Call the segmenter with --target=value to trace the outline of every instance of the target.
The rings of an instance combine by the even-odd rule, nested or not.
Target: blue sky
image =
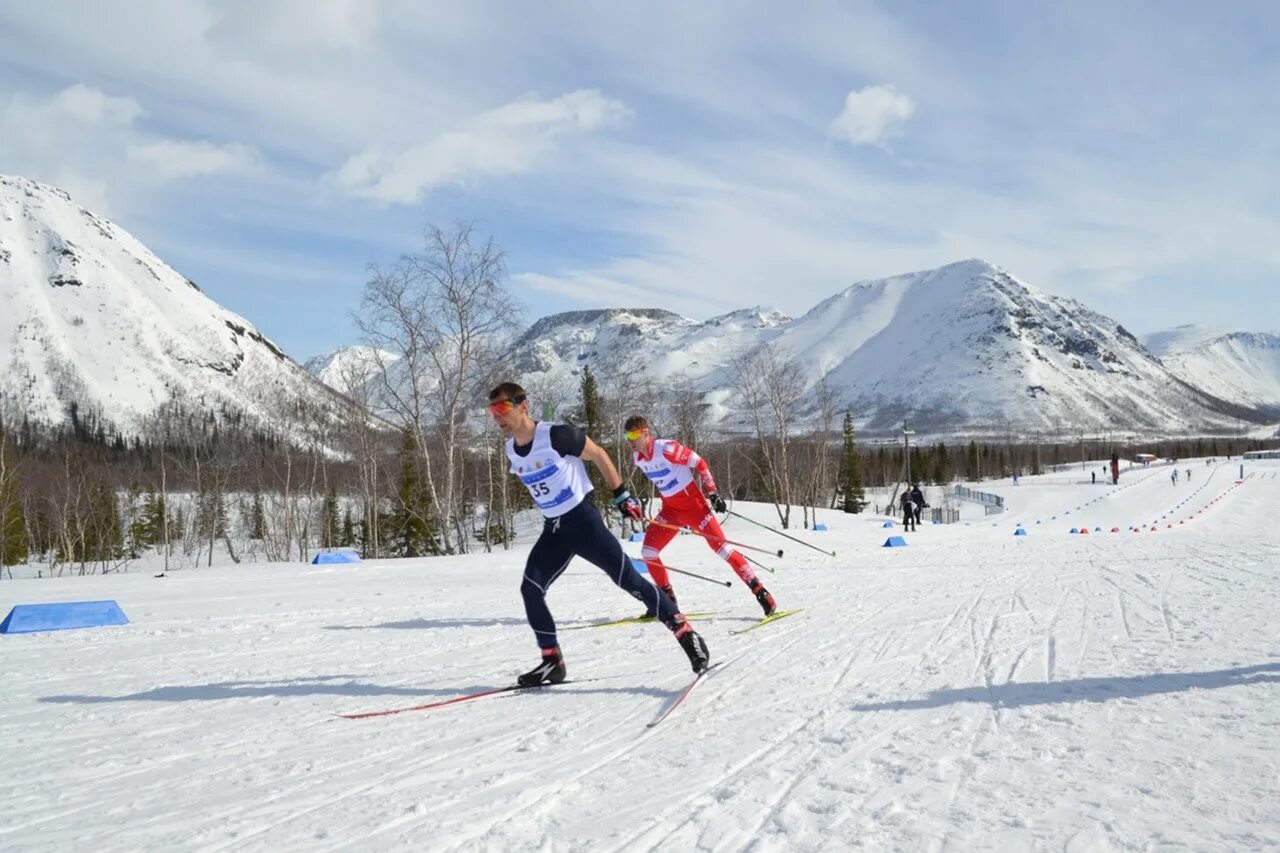
[[[509,253],[510,281],[531,321],[549,312],[597,307],[664,307],[699,319],[757,303],[797,314],[854,282],[979,256],[1046,290],[1080,300],[1140,333],[1189,322],[1255,331],[1280,330],[1280,10],[1272,3],[827,3],[437,3],[318,0],[74,3],[0,0],[0,171],[55,183],[124,226],[218,301],[248,318],[300,359],[356,340],[351,321],[371,262],[384,265],[418,246],[424,226],[476,218]]]

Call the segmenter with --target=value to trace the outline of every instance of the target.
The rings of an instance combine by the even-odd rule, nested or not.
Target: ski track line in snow
[[[1045,653],[1045,663],[1044,678],[1045,682],[1052,682],[1054,677],[1056,658],[1056,636],[1054,632],[1056,625],[1065,603],[1069,596],[1069,592],[1064,590],[1060,593],[1044,633]]]
[[[567,788],[578,785],[583,779],[601,769],[611,765],[631,751],[647,743],[651,739],[661,735],[662,727],[657,727],[635,734],[629,734],[621,747],[608,753],[605,757],[555,784],[553,789],[543,791],[530,800],[504,812],[482,829],[468,832],[467,837],[457,842],[451,842],[450,849],[457,850],[488,835],[500,826],[520,817],[532,810],[546,811],[550,806],[548,801],[561,797]],[[729,657],[717,669],[715,677],[709,677],[708,682],[715,682],[723,672],[732,672],[732,666],[755,650],[760,645],[773,643],[778,635],[771,638],[767,636]],[[620,715],[618,723],[605,734],[610,734],[625,726],[631,727],[636,724],[632,715]],[[717,699],[733,686],[732,683],[713,695]],[[762,662],[766,663],[786,649],[780,649]],[[706,686],[702,684],[699,694],[705,694]],[[677,689],[682,689],[687,682],[683,680]],[[676,724],[680,721],[673,716],[671,724]],[[796,638],[787,648],[800,640]],[[797,630],[793,627],[787,633]]]
[[[448,833],[452,850],[478,841],[501,826],[543,803],[548,797],[557,794],[586,776],[618,759],[639,745],[636,739],[625,733],[617,737],[621,729],[635,725],[635,715],[629,711],[616,715],[614,725],[594,734],[606,752],[604,757],[567,779],[551,772],[556,790],[552,792],[525,788],[515,798],[516,802],[496,816],[490,811],[486,812],[480,826],[476,824],[470,812],[462,815],[463,826],[442,825],[438,815],[429,812],[413,816],[402,815],[362,836],[365,841],[395,830],[404,830],[415,824],[432,824],[438,834]],[[584,720],[597,719],[599,714],[587,709],[574,716],[559,715],[554,721],[561,729],[572,730]],[[532,733],[527,729],[511,731],[509,719],[503,718],[502,730],[509,732],[509,736],[497,738],[503,744],[516,743],[527,739]],[[483,732],[472,732],[471,741],[458,747],[466,752],[471,763],[475,763],[476,736],[485,737]],[[458,749],[444,750],[439,761],[457,760]],[[498,752],[498,746],[490,737],[484,754]],[[532,774],[526,774],[519,779],[505,783],[514,786],[529,778]],[[558,696],[573,695],[568,691],[561,690]],[[450,808],[450,803],[441,803],[437,808]],[[542,724],[541,718],[535,718],[535,723]],[[510,752],[504,745],[500,752]]]
[[[687,816],[672,828],[650,827],[613,848],[616,851],[647,848],[690,849],[695,845],[676,843],[671,837],[691,825],[697,830],[699,839],[709,828],[702,817],[707,810],[721,803],[721,799],[711,795],[749,769],[753,768],[761,758],[773,752],[778,752],[781,761],[792,761],[793,756],[801,754],[801,750],[781,750],[783,746],[805,731],[819,718],[829,713],[827,706],[818,706],[800,721],[766,742],[685,800],[687,806],[691,807]],[[805,771],[812,768],[814,754],[825,747],[820,737],[815,737],[803,752],[798,770],[786,770],[787,780],[780,792],[772,798],[758,825],[734,845],[742,848],[744,843],[757,838],[760,831],[795,787],[805,778]]]
[[[773,739],[709,783],[703,785],[697,793],[685,799],[690,804],[706,797],[755,764],[758,759],[786,742],[809,726],[814,719],[829,712],[827,706],[820,706],[803,721],[779,737]],[[621,850],[641,845],[641,841],[660,832],[669,836],[696,821],[704,811],[720,801],[713,797],[671,830],[656,826],[647,828],[637,835],[623,841],[612,849]],[[783,792],[773,799],[773,804],[756,829],[747,835],[747,839],[753,838],[794,788],[804,777],[802,770],[789,774]],[[827,696],[834,693],[858,661],[856,654],[848,660],[840,673],[827,690]],[[812,651],[819,652],[847,641],[846,637],[839,636],[816,647]],[[821,739],[817,737],[815,745],[811,746],[802,762],[806,766],[811,763],[812,755],[824,746]],[[714,710],[729,688],[716,695],[715,700],[706,707],[708,711]],[[768,659],[772,659],[804,639],[800,637],[787,644]],[[669,838],[663,838],[648,846],[665,846],[671,843]],[[884,650],[883,642],[874,654],[874,659],[879,660]]]
[[[760,832],[775,818],[794,790],[812,777],[827,751],[833,725],[847,732],[847,724],[834,718],[828,706],[819,706],[801,722],[750,757],[747,761],[733,768],[702,789],[699,796],[705,797],[751,767],[758,758],[772,750],[778,753],[777,762],[786,762],[788,766],[783,770],[786,780],[778,792],[766,800],[761,816],[751,831],[731,845],[741,849],[755,849],[764,843]],[[890,740],[908,721],[889,711],[863,711],[856,717],[858,730],[883,717],[895,722],[868,736],[859,736],[860,747],[852,752],[845,751],[838,756],[840,760],[867,754]],[[885,689],[900,694],[910,678],[932,654],[940,637],[940,633],[924,644],[920,654],[911,665],[900,670],[897,686]],[[695,822],[702,824],[701,816],[709,809],[722,802],[722,798],[713,798],[662,838],[660,844],[671,845],[670,835]],[[822,720],[831,720],[806,739],[808,747],[805,751],[776,749]],[[859,661],[852,657],[828,690],[828,696],[838,689]],[[621,850],[647,839],[656,832],[655,828],[634,837],[615,849]],[[884,657],[880,648],[870,666]],[[979,595],[970,604],[970,613],[981,599]],[[955,623],[955,612],[947,621],[944,628]],[[873,799],[880,791],[874,790],[867,794],[867,800]],[[938,620],[929,618],[913,624],[921,625]],[[837,639],[823,646],[838,644]],[[676,844],[677,848],[694,845]],[[727,840],[716,846],[727,846]]]
[[[75,784],[86,787],[82,795],[64,789],[61,793],[69,800],[81,800],[81,805],[69,805],[53,813],[34,817],[22,823],[0,828],[0,836],[23,830],[29,830],[54,820],[63,820],[70,815],[100,807],[104,796],[112,796],[111,792],[128,791],[114,796],[132,801],[138,794],[138,789],[131,786],[130,780],[136,777],[152,777],[167,767],[176,766],[186,761],[207,759],[207,749],[202,742],[197,748],[177,754],[169,755],[162,761],[76,780]],[[271,730],[267,725],[250,729],[251,735],[219,744],[219,749],[231,752],[261,740],[264,734]],[[207,763],[201,763],[206,770],[184,776],[188,779],[214,778],[226,772],[224,767],[209,770]],[[162,778],[170,778],[164,773],[159,773]],[[163,798],[163,790],[156,795]]]

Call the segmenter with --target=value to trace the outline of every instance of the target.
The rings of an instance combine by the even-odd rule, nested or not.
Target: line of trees
[[[737,355],[730,363],[730,412],[710,429],[709,404],[693,381],[681,375],[655,381],[630,350],[605,353],[581,369],[577,388],[543,387],[514,373],[506,358],[519,327],[520,308],[505,287],[506,256],[469,223],[448,230],[430,228],[421,251],[404,256],[388,269],[371,268],[356,322],[369,346],[368,357],[339,364],[340,413],[299,395],[276,398],[264,428],[233,412],[206,409],[196,401],[174,398],[126,437],[97,413],[71,403],[63,426],[41,429],[22,419],[7,432],[0,421],[0,565],[38,560],[53,572],[115,572],[146,552],[162,555],[165,570],[229,559],[236,562],[307,560],[316,548],[353,547],[369,558],[454,554],[509,546],[517,513],[532,508],[525,490],[512,487],[501,439],[483,408],[486,390],[503,379],[520,380],[546,416],[577,423],[610,452],[633,492],[647,502],[657,497],[631,463],[621,424],[630,414],[644,414],[660,434],[693,445],[710,463],[723,491],[734,499],[773,502],[782,527],[813,524],[817,507],[859,512],[867,506],[866,490],[899,483],[907,465],[901,445],[856,443],[853,413],[825,383],[808,391],[797,360],[772,342]],[[999,477],[1143,451],[1174,457],[1234,455],[1261,444],[1244,440],[1194,439],[1123,445],[1096,441],[1006,441],[924,443],[909,449],[912,480],[936,484]],[[597,482],[597,500],[608,501],[607,489]]]

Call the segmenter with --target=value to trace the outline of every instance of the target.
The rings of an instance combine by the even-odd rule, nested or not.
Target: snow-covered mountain
[[[718,418],[733,412],[733,357],[769,342],[786,349],[802,365],[808,408],[821,378],[851,407],[863,428],[888,429],[905,420],[922,429],[953,428],[1058,432],[1121,429],[1179,432],[1238,426],[1237,418],[1264,419],[1250,406],[1236,406],[1179,378],[1115,321],[1075,301],[1050,295],[983,261],[968,260],[937,269],[854,284],[794,320],[765,309],[743,310],[702,322],[657,310],[616,310],[575,312],[545,317],[529,328],[514,348],[513,363],[522,380],[540,387],[574,387],[581,366],[629,358],[658,380],[679,373],[696,381]]]
[[[64,191],[26,179],[0,175],[0,398],[7,418],[26,416],[36,423],[63,423],[71,402],[110,421],[127,435],[135,433],[148,415],[175,397],[192,409],[239,414],[259,426],[277,425],[280,406],[301,398],[332,412],[341,404],[336,394],[316,380],[245,319],[217,304],[123,229],[73,202]]]
[[[394,353],[365,346],[349,346],[336,349],[327,353],[309,358],[303,365],[307,372],[330,388],[344,394],[349,394],[368,383],[379,371],[395,362],[397,358]]]
[[[1192,326],[1182,326],[1175,329],[1147,336],[1148,346],[1173,373],[1188,383],[1207,390],[1217,396],[1271,413],[1272,417],[1280,419],[1280,334],[1268,333],[1234,332],[1223,333]]]

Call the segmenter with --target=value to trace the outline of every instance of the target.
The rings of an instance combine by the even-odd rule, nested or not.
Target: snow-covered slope
[[[1186,351],[1207,343],[1229,332],[1227,328],[1201,326],[1196,324],[1184,324],[1172,328],[1140,336],[1141,343],[1154,355],[1161,358],[1167,354]]]
[[[327,386],[344,394],[348,394],[366,385],[384,366],[388,367],[398,359],[393,353],[366,346],[347,346],[308,359],[303,366],[313,376]]]
[[[1079,429],[1140,429],[1175,432],[1226,427],[1252,414],[1188,384],[1173,374],[1117,322],[1078,303],[1046,293],[979,259],[931,270],[854,284],[794,320],[762,309],[740,311],[702,323],[662,311],[599,311],[552,315],[531,326],[516,347],[514,363],[522,378],[541,386],[573,386],[581,365],[627,356],[643,365],[656,380],[679,372],[695,380],[713,404],[730,401],[734,356],[769,342],[784,348],[802,364],[808,408],[813,408],[813,389],[822,377],[852,408],[863,427],[886,429],[907,419],[920,428],[1016,429],[1066,432]],[[732,408],[717,404],[712,414],[724,415]]]
[[[171,399],[180,398],[191,408],[238,413],[255,423],[271,425],[282,402],[304,398],[325,409],[337,406],[337,397],[239,315],[222,308],[123,229],[73,202],[65,192],[27,179],[0,175],[0,395],[9,416],[23,414],[35,422],[61,423],[73,401],[84,411],[95,411],[128,434],[135,431],[146,416]]]
[[[1166,332],[1150,336],[1161,349],[1157,353],[1166,367],[1183,380],[1225,399],[1272,413],[1273,417],[1280,418],[1280,334],[1232,332],[1224,334],[1200,334],[1172,337]]]
[[[1187,459],[1196,479],[1173,486],[1163,471],[1124,473],[1119,488],[1028,475],[1019,486],[983,484],[1008,502],[996,526],[973,505],[960,507],[965,523],[921,526],[904,548],[884,548],[883,517],[817,511],[829,530],[789,532],[839,557],[784,541],[736,517],[725,528],[733,538],[787,549],[765,581],[781,607],[804,611],[742,634],[761,613],[753,597],[698,536],[678,536],[664,553],[672,564],[729,580],[731,589],[676,576],[675,589],[699,630],[719,667],[657,728],[645,727],[690,680],[685,654],[661,625],[585,626],[637,613],[637,603],[579,558],[570,563],[549,596],[571,682],[558,687],[364,720],[335,719],[334,714],[415,707],[507,685],[539,655],[518,590],[531,547],[527,540],[493,553],[343,565],[218,565],[153,579],[151,571],[0,582],[0,617],[15,603],[115,599],[132,622],[118,627],[2,636],[6,679],[0,694],[0,846],[7,850],[743,851],[1110,850],[1280,850],[1276,733],[1280,731],[1280,578],[1275,571],[1277,528],[1259,521],[1280,514],[1280,463],[1250,463],[1237,487],[1238,460],[1215,467]],[[744,518],[776,525],[772,505],[737,503]],[[1107,526],[1084,536],[1067,533],[1089,500],[1087,516]]]

